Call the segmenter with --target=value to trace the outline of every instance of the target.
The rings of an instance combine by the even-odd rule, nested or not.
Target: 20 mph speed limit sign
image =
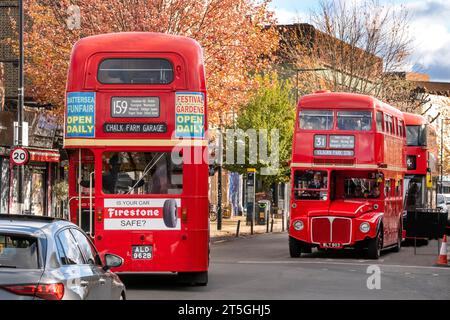
[[[10,155],[10,158],[13,164],[16,165],[24,165],[28,163],[29,159],[29,153],[27,149],[20,147],[16,147],[18,148],[13,149]]]

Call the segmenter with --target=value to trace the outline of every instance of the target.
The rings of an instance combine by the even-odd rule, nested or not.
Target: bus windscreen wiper
[[[164,155],[164,153],[162,153],[155,162],[151,161],[150,161],[148,165],[145,168],[142,176],[130,189],[127,194],[131,194],[131,193],[139,184],[142,180],[150,171],[159,161]]]
[[[0,268],[17,268],[17,266],[11,265],[6,265],[0,264]]]

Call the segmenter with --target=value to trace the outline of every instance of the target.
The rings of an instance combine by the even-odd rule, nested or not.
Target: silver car
[[[96,300],[101,299],[114,300],[125,299],[125,287],[117,275],[111,272],[110,269],[122,265],[123,261],[122,257],[110,254],[104,254],[104,263],[87,235],[75,225],[67,221],[44,217],[21,215],[0,215],[0,300],[32,300],[36,299],[55,300]]]

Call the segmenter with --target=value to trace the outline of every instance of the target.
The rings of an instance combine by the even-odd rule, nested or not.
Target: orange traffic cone
[[[441,244],[440,253],[437,261],[436,262],[437,265],[442,266],[448,266],[447,249],[447,237],[445,234]]]

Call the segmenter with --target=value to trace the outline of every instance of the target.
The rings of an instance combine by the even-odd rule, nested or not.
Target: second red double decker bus
[[[375,259],[379,257],[382,249],[393,246],[399,251],[402,238],[402,215],[403,209],[402,196],[403,180],[406,169],[404,164],[405,130],[403,115],[400,111],[372,97],[357,94],[321,92],[302,97],[298,103],[297,118],[294,132],[291,171],[292,194],[291,199],[291,212],[289,232],[289,248],[291,257],[299,257],[303,253],[309,253],[313,247],[329,249],[340,249],[348,247],[367,248],[369,257]]]
[[[208,279],[207,275],[209,259],[208,182],[208,164],[205,158],[207,143],[206,134],[207,122],[206,89],[202,49],[196,41],[185,37],[164,34],[139,32],[98,35],[82,39],[75,44],[72,52],[68,77],[64,145],[69,154],[69,191],[70,219],[91,234],[98,248],[124,257],[124,264],[115,272],[177,272],[192,283],[205,285]]]
[[[404,113],[406,128],[406,156],[407,174],[405,177],[405,210],[417,208],[431,208],[436,206],[436,189],[438,177],[437,162],[437,137],[435,128],[421,115],[408,113]]]

